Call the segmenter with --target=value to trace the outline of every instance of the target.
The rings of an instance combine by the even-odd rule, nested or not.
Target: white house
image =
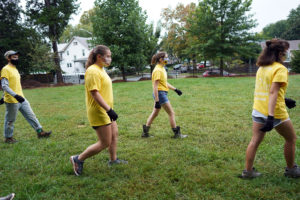
[[[67,43],[58,44],[58,51],[60,58],[60,65],[64,75],[76,75],[85,73],[85,64],[88,58],[89,53],[91,49],[89,46],[88,40],[91,40],[91,38],[87,38],[74,36],[71,40]]]

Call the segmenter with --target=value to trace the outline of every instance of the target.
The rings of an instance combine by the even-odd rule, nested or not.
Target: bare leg
[[[86,150],[79,155],[78,159],[81,161],[83,161],[88,158],[100,152],[111,145],[112,137],[112,127],[111,123],[110,125],[107,125],[99,127],[96,131],[99,141],[94,144],[90,145]]]
[[[260,131],[260,128],[264,127],[262,126],[264,125],[256,122],[253,122],[252,132],[253,132],[251,141],[250,142],[247,148],[246,153],[246,159],[245,168],[247,171],[251,171],[252,170],[255,157],[257,149],[259,145],[262,141],[264,139],[265,133],[265,132]]]
[[[164,109],[167,113],[168,114],[171,127],[172,128],[176,128],[175,113],[170,103],[171,102],[168,102],[162,105]]]
[[[112,134],[112,138],[111,143],[108,150],[110,155],[110,160],[113,161],[117,159],[117,149],[118,133],[118,127],[116,121],[113,121],[111,126]]]
[[[284,122],[275,128],[278,133],[282,136],[284,137],[285,141],[284,150],[284,154],[288,169],[289,168],[293,168],[295,163],[295,145],[297,137],[296,136],[295,131],[293,127],[292,122],[289,120]]]
[[[160,109],[156,109],[154,106],[153,111],[149,117],[148,117],[147,121],[146,126],[151,126],[152,123],[157,116],[158,116]]]

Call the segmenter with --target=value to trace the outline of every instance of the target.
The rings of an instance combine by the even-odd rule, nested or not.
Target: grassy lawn
[[[150,131],[155,137],[147,139],[140,139],[142,126],[151,112],[153,104],[151,82],[147,81],[131,83],[113,83],[115,103],[115,110],[119,115],[118,123],[119,129],[118,158],[129,160],[129,164],[110,168],[107,165],[109,152],[105,151],[85,161],[84,173],[80,178],[73,175],[72,167],[69,161],[70,156],[81,152],[89,145],[97,140],[96,135],[87,122],[84,98],[84,85],[77,86],[24,90],[25,95],[30,102],[44,129],[53,131],[52,137],[48,139],[37,139],[36,134],[29,125],[19,113],[15,127],[14,137],[20,141],[12,146],[0,141],[0,197],[14,191],[17,199],[63,199],[167,199],[300,199],[300,180],[288,179],[283,176],[285,164],[283,156],[283,139],[274,131],[267,134],[265,139],[259,149],[256,159],[255,166],[264,175],[254,180],[242,180],[237,177],[244,167],[245,150],[251,137],[251,129],[252,121],[251,116],[255,78],[192,78],[190,79],[174,79],[169,82],[181,89],[184,94],[180,97],[173,92],[169,92],[169,98],[176,113],[177,124],[181,126],[183,134],[189,134],[188,138],[181,140],[170,139],[172,132],[165,112],[161,113],[152,126]],[[286,95],[300,102],[300,76],[290,76],[289,87]],[[300,107],[298,102],[298,107],[289,111],[290,117],[299,136],[300,133]],[[1,105],[0,110],[0,127],[2,135],[5,106]],[[300,155],[296,152],[296,162],[300,163]],[[300,150],[300,142],[297,142],[298,153]]]

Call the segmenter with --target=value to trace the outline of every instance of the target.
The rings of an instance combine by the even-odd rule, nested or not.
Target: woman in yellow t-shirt
[[[173,138],[184,138],[188,136],[186,135],[182,135],[180,131],[180,127],[176,126],[175,115],[175,114],[171,105],[167,97],[169,89],[174,90],[179,96],[183,94],[182,93],[179,89],[177,89],[167,82],[167,73],[164,67],[167,63],[168,61],[168,57],[167,53],[163,52],[159,52],[152,57],[152,62],[151,60],[152,65],[156,64],[156,65],[152,73],[153,98],[155,102],[152,114],[149,117],[146,123],[146,125],[143,125],[143,130],[142,137],[146,138],[149,137],[149,130],[152,123],[155,118],[157,117],[162,106],[167,113],[169,117],[170,124],[174,134]]]
[[[246,151],[246,157],[245,170],[243,170],[241,177],[244,178],[254,178],[260,176],[261,174],[253,168],[253,165],[257,149],[259,145],[262,141],[266,133],[274,128],[285,139],[284,154],[287,166],[284,175],[288,177],[294,177],[292,178],[300,177],[300,168],[295,163],[295,151],[296,135],[291,121],[287,112],[286,107],[291,108],[295,107],[295,101],[290,99],[285,99],[285,94],[288,83],[288,70],[283,64],[287,50],[289,49],[289,44],[286,40],[273,39],[266,42],[266,46],[259,57],[257,63],[259,67],[256,76],[256,82],[254,96],[254,102],[252,115],[253,121],[253,135]]]
[[[113,109],[113,99],[112,82],[105,70],[104,67],[108,67],[111,63],[111,52],[109,48],[103,45],[98,45],[90,52],[86,66],[87,69],[85,75],[85,87],[86,103],[88,120],[98,136],[98,142],[90,146],[83,152],[79,155],[71,156],[70,160],[73,166],[74,172],[77,176],[82,174],[84,160],[98,153],[107,148],[109,152],[110,156],[109,166],[116,164],[125,164],[128,162],[126,161],[118,159],[116,154],[117,146],[118,129],[116,121],[118,116]]]

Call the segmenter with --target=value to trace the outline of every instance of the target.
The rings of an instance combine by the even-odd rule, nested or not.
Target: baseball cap
[[[8,51],[4,54],[5,59],[6,58],[7,58],[12,55],[16,55],[20,53],[17,51],[10,50]]]

